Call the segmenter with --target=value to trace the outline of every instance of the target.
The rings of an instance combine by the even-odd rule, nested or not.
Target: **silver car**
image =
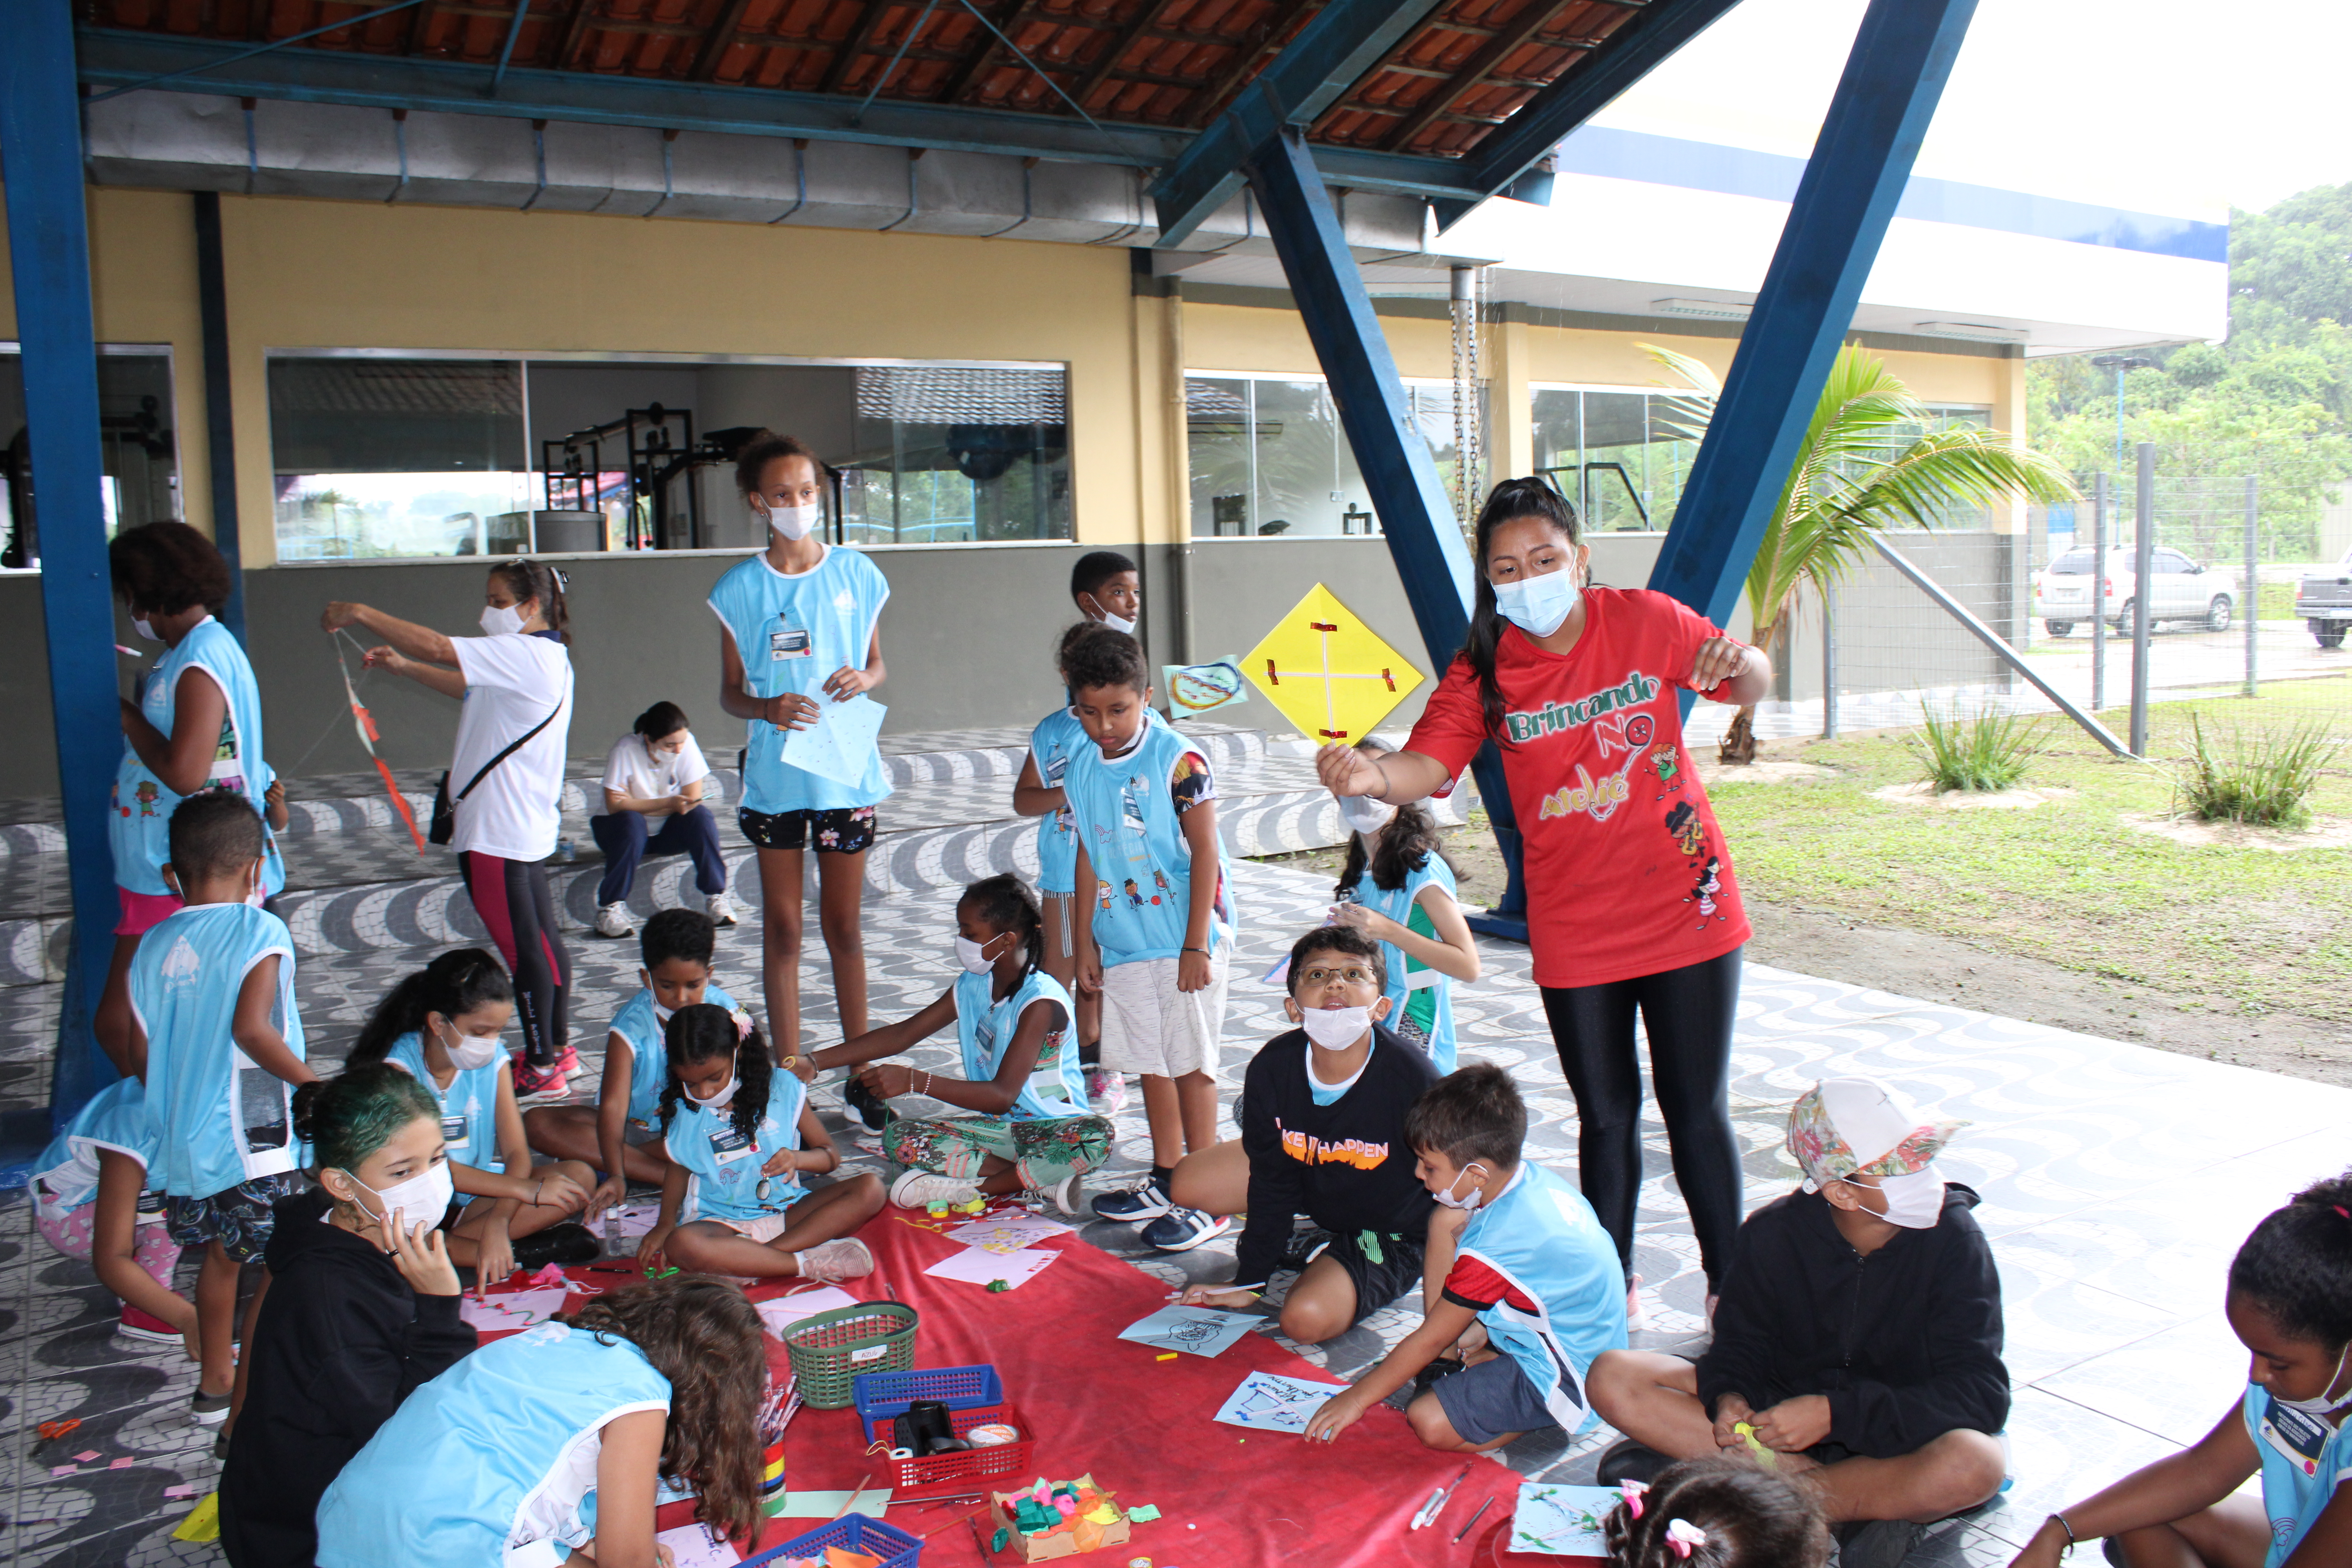
[[[2126,547],[2109,550],[2104,577],[2093,574],[2094,552],[2086,547],[2066,550],[2036,577],[2032,614],[2042,620],[2050,636],[2063,637],[2096,615],[2104,617],[2113,632],[2129,631],[2137,595],[2135,551]],[[2151,629],[2165,622],[2197,622],[2210,631],[2224,631],[2231,625],[2237,584],[2229,573],[2210,571],[2179,550],[2160,546],[2154,551],[2149,606]]]

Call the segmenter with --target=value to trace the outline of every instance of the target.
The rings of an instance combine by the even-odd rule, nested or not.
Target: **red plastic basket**
[[[879,1557],[878,1568],[918,1568],[923,1543],[922,1540],[881,1521],[853,1512],[820,1528],[782,1543],[745,1561],[739,1568],[778,1563],[788,1557],[824,1559],[827,1547],[838,1547]]]
[[[1016,1442],[914,1458],[887,1460],[884,1474],[890,1478],[894,1500],[912,1496],[935,1496],[992,1488],[999,1489],[1029,1477],[1034,1439],[1016,1408],[1010,1403],[950,1411],[952,1433],[961,1437],[976,1426],[992,1424],[1010,1424],[1024,1435]],[[889,1443],[892,1434],[890,1415],[869,1418],[866,1424],[868,1439]]]

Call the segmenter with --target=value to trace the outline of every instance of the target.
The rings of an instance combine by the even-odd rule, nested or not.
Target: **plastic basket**
[[[995,1489],[1018,1483],[1030,1476],[1034,1436],[1015,1406],[1002,1404],[951,1410],[950,1416],[952,1433],[961,1437],[976,1426],[995,1423],[1010,1424],[1023,1434],[1016,1442],[906,1459],[888,1459],[883,1474],[888,1478],[894,1499]],[[895,1412],[866,1417],[866,1431],[869,1440],[889,1441]]]
[[[912,1364],[919,1316],[913,1309],[897,1301],[867,1301],[813,1316],[789,1327],[782,1336],[803,1404],[816,1409],[840,1409],[853,1404],[853,1380],[862,1373],[908,1370]]]
[[[898,1529],[854,1511],[835,1521],[745,1560],[740,1568],[779,1563],[788,1557],[823,1559],[828,1547],[838,1547],[879,1557],[878,1568],[916,1568],[920,1557],[923,1541]]]
[[[854,1379],[854,1402],[859,1416],[869,1424],[877,1416],[887,1417],[902,1414],[916,1401],[938,1401],[952,1410],[1003,1404],[1003,1394],[1000,1375],[992,1363],[968,1366],[862,1373]]]

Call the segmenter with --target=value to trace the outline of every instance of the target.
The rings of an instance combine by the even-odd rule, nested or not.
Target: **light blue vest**
[[[258,811],[275,774],[263,757],[262,710],[257,687],[244,648],[220,622],[208,618],[191,629],[176,647],[167,650],[144,679],[140,704],[144,718],[167,738],[173,732],[178,679],[191,665],[208,670],[226,696],[226,712],[208,784],[245,795]],[[165,896],[171,890],[160,873],[168,858],[168,820],[182,799],[140,761],[126,741],[113,787],[110,838],[118,885],[134,892]],[[265,822],[264,890],[270,897],[283,889],[286,879],[282,858]]]
[[[421,1032],[412,1031],[398,1037],[387,1050],[385,1059],[413,1075],[435,1098],[440,1107],[442,1134],[448,1162],[501,1174],[506,1168],[498,1146],[497,1131],[499,1079],[507,1064],[502,1058],[477,1069],[457,1071],[446,1090],[436,1085],[427,1067]],[[470,1202],[472,1195],[460,1192],[454,1195],[460,1205]]]
[[[596,1488],[602,1427],[619,1416],[645,1410],[670,1410],[671,1387],[635,1345],[551,1322],[482,1346],[414,1392],[330,1486],[317,1509],[320,1568],[415,1568],[421,1563],[462,1568],[553,1568],[591,1537],[580,1504]]]
[[[143,1089],[138,1079],[126,1077],[88,1100],[35,1163],[31,1173],[37,1202],[46,1215],[58,1216],[95,1201],[99,1182],[99,1152],[107,1151],[133,1159],[144,1169],[152,1169],[160,1136],[147,1108]]]
[[[890,589],[872,560],[855,549],[830,545],[817,567],[799,577],[786,577],[756,554],[730,569],[716,584],[708,602],[728,626],[742,661],[749,695],[764,698],[789,692],[818,695],[824,680],[844,666],[863,668],[875,627]],[[892,792],[877,747],[869,757],[864,775],[856,786],[791,766],[781,756],[787,732],[761,720],[748,721],[741,806],[763,815],[874,805]]]
[[[1026,1081],[1003,1120],[1021,1121],[1088,1115],[1083,1072],[1075,1049],[1066,1049],[1073,1010],[1067,990],[1042,970],[1033,970],[1013,994],[999,1003],[992,998],[992,975],[989,973],[960,974],[953,990],[964,1079],[971,1082],[992,1082],[1016,1032],[1021,1016],[1034,1001],[1047,1001],[1060,1010],[1060,1020],[1049,1027]]]
[[[1038,828],[1039,871],[1037,884],[1041,894],[1066,895],[1074,890],[1076,846],[1075,818],[1066,805],[1041,817]],[[1063,708],[1049,715],[1034,728],[1030,748],[1036,763],[1041,784],[1049,788],[1064,784],[1068,761],[1078,748],[1097,749],[1070,709]]]
[[[731,1105],[706,1110],[682,1096],[666,1136],[669,1158],[690,1172],[690,1181],[680,1219],[754,1220],[781,1213],[805,1194],[797,1171],[764,1176],[761,1168],[780,1151],[801,1147],[797,1120],[806,1101],[806,1088],[795,1075],[780,1068],[772,1073],[769,1103],[751,1141],[746,1142],[734,1129]]]
[[[1196,749],[1188,738],[1147,710],[1145,731],[1133,749],[1118,760],[1106,759],[1093,742],[1074,751],[1063,783],[1094,872],[1092,930],[1106,966],[1176,956],[1185,944],[1190,910],[1192,854],[1170,794],[1171,776],[1184,752]],[[1207,945],[1213,948],[1232,932],[1234,917],[1230,870],[1221,837],[1218,851],[1223,902],[1213,917]]]
[[[198,905],[180,910],[149,931],[131,962],[131,1002],[149,1041],[145,1098],[159,1129],[158,1160],[150,1168],[150,1182],[172,1195],[205,1198],[251,1179],[296,1170],[302,1154],[291,1129],[291,1086],[252,1063],[236,1045],[231,1030],[239,990],[254,965],[269,954],[278,955],[277,999],[271,1019],[297,1059],[305,1057],[304,1037],[294,996],[295,959],[289,930],[279,918],[257,908],[239,903]]]
[[[1479,1313],[1492,1341],[1512,1357],[1563,1428],[1574,1434],[1593,1418],[1584,1379],[1601,1352],[1627,1347],[1625,1281],[1613,1243],[1583,1196],[1550,1170],[1524,1159],[1511,1185],[1490,1205],[1474,1213],[1459,1243],[1458,1257],[1478,1258],[1537,1305],[1532,1315],[1505,1301]]]
[[[2347,1437],[2347,1428],[2295,1410],[2275,1406],[2267,1390],[2249,1384],[2241,1410],[2260,1460],[2263,1502],[2270,1521],[2272,1540],[2264,1568],[2281,1568],[2327,1506],[2338,1486],[2352,1476],[2352,1437]]]
[[[1427,1053],[1440,1077],[1452,1073],[1456,1068],[1457,1050],[1449,977],[1407,955],[1393,943],[1386,943],[1388,983],[1386,993],[1392,1004],[1387,1025],[1393,1030],[1424,996],[1434,1000],[1423,1031]],[[1409,924],[1421,891],[1434,882],[1451,898],[1456,891],[1453,872],[1444,860],[1433,850],[1423,868],[1409,873],[1403,887],[1388,890],[1375,885],[1368,869],[1354,889],[1356,900],[1401,925]]]
[[[627,1115],[630,1120],[649,1125],[655,1121],[658,1100],[668,1075],[663,1024],[655,1012],[654,994],[647,986],[630,998],[614,1016],[609,1031],[623,1037],[632,1056]],[[723,987],[712,982],[705,987],[704,1002],[733,1011],[739,1006]]]

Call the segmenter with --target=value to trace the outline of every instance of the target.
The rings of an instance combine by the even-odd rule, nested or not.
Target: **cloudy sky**
[[[2352,7],[2336,0],[2273,0],[2263,5],[2217,6],[2210,0],[1982,0],[1916,167],[1917,174],[2182,216],[2220,219],[2231,205],[2256,211],[2311,185],[2352,182],[2352,140],[2344,115],[2346,61],[2352,58]],[[1865,5],[1864,0],[1747,0],[1599,117],[1596,123],[1798,155],[1809,151]]]

